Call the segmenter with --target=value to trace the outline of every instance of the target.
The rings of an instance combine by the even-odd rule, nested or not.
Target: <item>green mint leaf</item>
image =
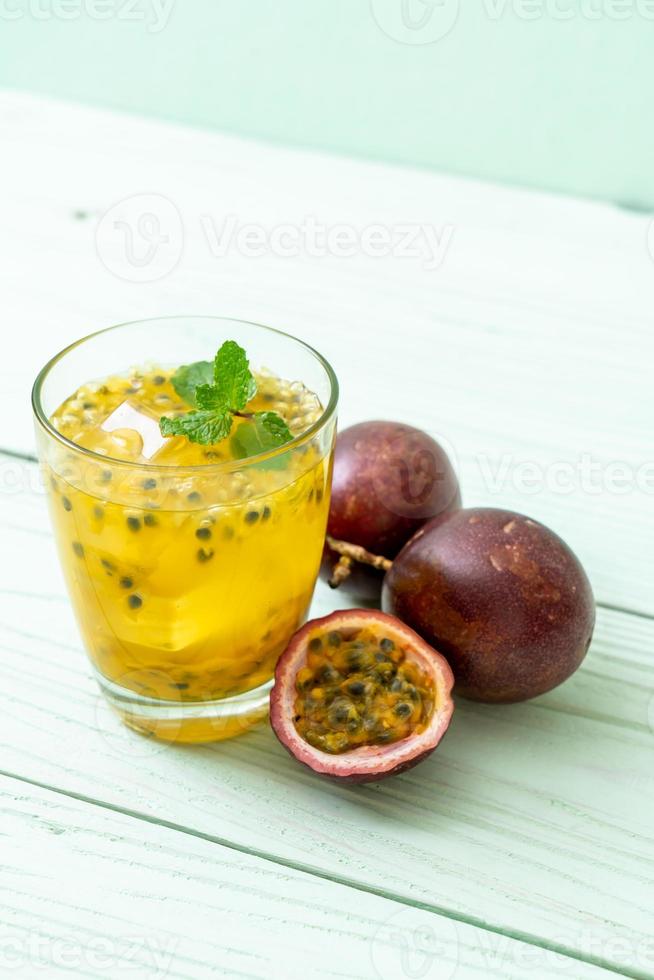
[[[232,415],[225,411],[194,411],[176,418],[161,417],[160,422],[160,431],[164,437],[173,436],[184,436],[191,442],[206,445],[218,443],[228,436],[232,427]]]
[[[202,361],[180,367],[173,376],[172,382],[177,394],[196,410],[173,419],[164,417],[160,421],[160,430],[164,436],[184,436],[191,442],[207,445],[217,443],[228,436],[232,427],[233,415],[240,414],[257,392],[256,382],[251,372],[246,352],[235,341],[226,341],[218,351],[213,363]],[[275,448],[291,440],[292,436],[283,419],[271,412],[260,412],[252,416],[248,427],[252,430],[243,440],[237,455],[249,456]]]
[[[198,386],[195,391],[195,397],[198,408],[205,410],[227,412],[230,410],[226,407],[220,394],[213,385],[202,384]]]
[[[277,448],[291,441],[293,437],[285,421],[274,412],[258,412],[251,419],[241,424],[232,437],[230,443],[233,454],[236,458],[243,459]],[[259,466],[264,469],[282,469],[286,466],[288,457],[284,454],[261,462]]]
[[[276,413],[268,411],[269,412],[259,412],[254,415],[255,426],[262,435],[262,439],[267,443],[266,448],[269,449],[275,448],[291,441],[293,436],[284,419]]]
[[[207,361],[201,361],[179,367],[172,378],[172,384],[177,394],[190,405],[197,407],[195,391],[198,386],[212,384],[214,375],[214,363]]]
[[[222,404],[225,408],[234,412],[243,410],[256,392],[256,383],[250,370],[247,356],[244,350],[235,341],[226,341],[221,347],[216,355],[214,363],[214,385],[216,392],[216,404]]]

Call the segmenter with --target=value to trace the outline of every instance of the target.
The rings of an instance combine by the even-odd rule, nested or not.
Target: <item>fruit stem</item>
[[[332,570],[332,574],[328,582],[331,589],[336,589],[350,576],[353,562],[351,558],[345,555],[341,555],[337,563]]]
[[[328,535],[326,539],[329,547],[341,557],[335,568],[329,584],[335,588],[350,575],[352,562],[358,562],[386,572],[391,568],[392,561],[382,556],[375,555],[360,546],[335,539]],[[349,563],[345,566],[344,558]]]

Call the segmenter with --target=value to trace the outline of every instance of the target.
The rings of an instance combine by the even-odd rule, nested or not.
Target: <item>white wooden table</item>
[[[654,977],[654,261],[648,250],[648,219],[614,208],[391,167],[269,147],[202,132],[5,93],[0,99],[0,267],[3,307],[0,370],[0,643],[1,647],[0,972],[2,976],[364,978]],[[277,325],[308,340],[330,357],[342,381],[341,424],[375,416],[408,420],[443,438],[457,456],[466,503],[511,506],[548,523],[570,543],[588,568],[599,604],[596,637],[582,670],[565,686],[531,703],[503,708],[459,702],[450,734],[434,757],[407,775],[362,789],[325,784],[293,763],[265,725],[233,742],[194,748],[160,746],[125,730],[103,704],[82,651],[53,548],[34,456],[28,395],[36,369],[67,342],[115,321],[186,312],[233,315]],[[312,216],[318,224],[354,229],[429,224],[449,243],[440,267],[427,269],[421,257],[330,254],[316,247],[283,256],[275,243],[257,258],[232,242],[221,257],[210,235],[229,217],[271,231]],[[169,239],[153,266],[126,263],[116,238],[98,229],[104,214],[123,198],[163,194],[160,232]],[[322,612],[343,601],[319,587],[314,608]]]

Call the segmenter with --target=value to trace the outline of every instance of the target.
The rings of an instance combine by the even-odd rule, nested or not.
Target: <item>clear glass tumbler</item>
[[[63,350],[44,367],[34,384],[33,401],[38,446],[61,563],[84,643],[103,693],[129,726],[149,735],[172,741],[197,742],[233,737],[266,715],[275,662],[306,617],[319,569],[327,520],[338,394],[338,382],[329,364],[314,350],[295,338],[261,325],[215,317],[175,317],[120,325],[92,335]],[[317,419],[284,447],[244,459],[222,458],[207,447],[207,463],[191,466],[126,459],[124,453],[108,451],[106,438],[93,445],[104,380],[123,377],[127,402],[133,386],[148,382],[148,373],[167,368],[209,359],[226,339],[237,341],[247,351],[254,374],[283,380],[287,397],[307,388],[318,398]],[[94,396],[78,406],[85,428],[84,446],[64,436],[53,415],[82,386]]]

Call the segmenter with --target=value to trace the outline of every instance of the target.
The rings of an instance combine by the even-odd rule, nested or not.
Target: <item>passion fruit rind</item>
[[[457,475],[444,449],[428,434],[408,424],[378,420],[359,423],[340,432],[335,446],[328,532],[332,539],[360,546],[376,555],[392,560],[408,540],[426,521],[440,514],[458,509],[462,503]],[[320,574],[325,581],[360,599],[379,600],[384,573],[378,569],[346,561],[326,543]]]
[[[403,619],[446,655],[456,677],[456,693],[472,700],[490,703],[521,702],[549,691],[568,679],[580,665],[590,645],[595,621],[595,605],[591,585],[579,560],[566,544],[547,527],[523,515],[494,508],[469,508],[437,518],[423,527],[401,551],[384,580],[383,608]]]
[[[310,622],[297,633],[278,662],[271,699],[271,725],[290,754],[318,774],[349,782],[375,781],[411,768],[436,748],[449,724],[453,709],[451,697],[453,675],[445,659],[396,618],[375,610],[347,610]]]

